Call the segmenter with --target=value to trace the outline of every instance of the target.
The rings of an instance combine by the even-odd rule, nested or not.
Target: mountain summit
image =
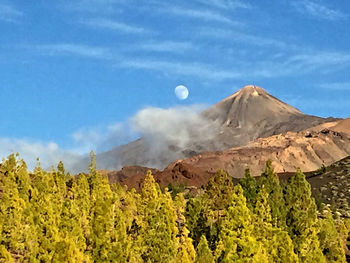
[[[257,138],[265,137],[289,131],[300,131],[332,120],[304,114],[297,109],[285,103],[271,95],[262,88],[254,85],[248,85],[204,111],[195,116],[195,120],[188,121],[170,124],[177,130],[179,135],[183,134],[187,134],[190,139],[184,143],[173,140],[173,135],[160,138],[158,133],[150,134],[135,141],[125,145],[115,148],[110,151],[97,155],[97,160],[101,168],[106,169],[119,169],[124,166],[131,165],[138,165],[159,168],[163,168],[174,160],[186,158],[207,151],[217,151],[227,149],[232,147],[245,145]],[[154,123],[155,128],[165,123]],[[165,140],[163,139],[171,136],[171,140]]]
[[[208,118],[219,121],[223,125],[235,128],[244,128],[255,124],[267,118],[275,118],[275,117],[296,115],[299,116],[303,114],[300,111],[293,107],[277,99],[258,86],[248,85],[227,98],[218,103],[206,111],[205,114]]]
[[[210,108],[203,113],[207,118],[220,125],[220,131],[217,139],[225,145],[229,147],[243,145],[259,137],[265,137],[284,132],[291,131],[299,131],[326,121],[325,119],[304,114],[297,109],[283,102],[270,94],[260,87],[252,85],[248,85]]]

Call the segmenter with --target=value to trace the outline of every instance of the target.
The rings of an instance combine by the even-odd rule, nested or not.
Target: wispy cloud
[[[133,34],[140,34],[148,33],[152,32],[142,27],[131,25],[121,22],[109,19],[101,18],[96,18],[98,19],[93,19],[83,20],[82,23],[91,27],[104,29],[126,33]]]
[[[22,12],[18,10],[14,7],[10,5],[4,4],[0,4],[0,20],[7,22],[17,22],[19,18],[23,16],[24,15],[23,12]]]
[[[205,64],[199,63],[171,62],[169,61],[140,59],[128,59],[123,62],[117,65],[117,66],[125,68],[139,69],[152,70],[160,72],[164,74],[171,75],[190,76],[200,78],[200,79],[220,81],[230,79],[237,79],[241,77],[241,74],[232,70],[221,69]]]
[[[324,73],[328,73],[350,65],[350,53],[337,52],[317,51],[311,51],[288,55],[281,56],[277,59],[269,60],[262,61],[258,63],[255,63],[253,70],[252,68],[253,75],[260,77],[265,77],[269,78],[274,77],[292,75],[301,75],[311,73],[318,71],[322,71]]]
[[[86,13],[105,14],[112,14],[119,13],[120,11],[120,4],[122,4],[127,1],[123,0],[78,0],[72,1],[68,0],[64,5],[64,8],[69,11],[76,12]]]
[[[208,21],[211,21],[225,23],[233,25],[242,25],[240,22],[234,21],[229,18],[221,13],[209,10],[191,9],[174,6],[172,7],[167,7],[159,9],[161,12],[171,14],[171,15],[187,17],[192,18]]]
[[[332,9],[318,2],[317,2],[310,0],[301,0],[299,1],[293,1],[293,6],[300,12],[304,14],[306,14],[316,18],[330,20],[339,20],[346,19],[348,16],[340,11],[338,10]]]
[[[35,49],[41,51],[45,52],[46,54],[53,55],[74,55],[84,57],[99,59],[110,59],[112,58],[112,54],[111,50],[107,49],[108,48],[89,46],[87,45],[71,44],[63,43],[61,44],[55,44],[39,45],[35,46]]]
[[[334,82],[332,83],[324,83],[316,86],[326,90],[331,91],[350,91],[350,82]]]
[[[197,0],[197,2],[208,5],[213,6],[218,8],[227,9],[233,9],[240,8],[247,9],[251,8],[251,5],[245,1],[245,2],[237,0]]]
[[[159,52],[180,53],[182,53],[191,50],[197,49],[197,47],[193,44],[189,42],[169,41],[151,41],[153,42],[137,43],[139,44],[133,46],[132,49],[135,50],[141,50]]]
[[[201,27],[196,33],[200,36],[225,39],[236,42],[240,42],[254,46],[272,46],[284,49],[294,47],[294,45],[287,43],[283,41],[271,38],[263,37],[251,34],[244,33],[227,29],[216,28],[210,27]]]
[[[297,65],[301,68],[308,68],[311,70],[315,70],[320,69],[325,67],[336,66],[348,66],[350,63],[350,53],[340,52],[341,51],[336,52],[326,51],[309,51],[311,52],[306,52],[299,54],[294,55],[289,58],[285,63],[290,65],[294,64]]]

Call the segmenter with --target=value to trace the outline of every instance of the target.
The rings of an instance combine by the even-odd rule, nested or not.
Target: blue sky
[[[96,148],[107,137],[113,139],[115,145],[128,141],[137,135],[123,132],[126,122],[139,111],[148,106],[163,108],[203,104],[210,105],[228,96],[246,84],[259,85],[275,96],[307,113],[322,116],[348,117],[350,113],[350,1],[296,0],[292,1],[278,0],[255,1],[223,0],[164,1],[158,0],[78,0],[38,1],[0,0],[0,77],[1,105],[0,154],[5,155],[11,151],[25,152],[29,156],[60,152],[60,154],[83,152],[90,148]],[[186,85],[190,91],[190,97],[184,101],[177,100],[174,94],[174,87],[180,84]]]

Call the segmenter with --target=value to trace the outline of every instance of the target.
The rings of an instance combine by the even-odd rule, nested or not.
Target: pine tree
[[[128,219],[126,219],[127,213],[124,211],[129,209],[123,203],[125,199],[125,194],[124,190],[120,187],[116,188],[118,189],[113,189],[114,197],[114,202],[112,206],[113,210],[112,214],[113,216],[113,230],[111,234],[111,246],[110,257],[113,262],[130,262],[131,260],[132,241],[131,237],[127,233],[128,223]]]
[[[248,208],[253,209],[255,205],[259,189],[258,184],[258,183],[255,178],[252,177],[249,169],[246,169],[245,172],[245,177],[241,179],[240,179],[239,183],[242,187],[243,188],[244,196],[246,197],[247,203]]]
[[[205,196],[208,203],[209,209],[213,210],[222,211],[226,209],[229,205],[231,201],[231,197],[233,192],[234,187],[233,185],[232,178],[223,170],[219,169],[215,174],[215,175],[211,177],[206,187]]]
[[[113,194],[111,190],[107,179],[94,170],[89,176],[93,179],[93,184],[91,190],[91,196],[92,204],[90,214],[90,222],[91,230],[89,238],[90,244],[91,246],[89,247],[91,254],[93,260],[100,262],[108,262],[112,259],[110,253],[113,253],[111,240],[113,233],[114,224],[113,220],[114,220]]]
[[[346,262],[345,254],[341,238],[337,230],[336,225],[332,216],[331,210],[327,207],[323,212],[323,218],[319,219],[320,231],[318,234],[321,249],[328,262]]]
[[[260,242],[258,242],[254,236],[254,231],[251,212],[246,205],[246,200],[243,194],[243,190],[241,186],[237,185],[232,196],[232,201],[228,209],[227,214],[221,225],[221,230],[219,236],[219,241],[221,245],[217,247],[216,255],[219,255],[218,261],[222,262],[268,262],[267,258]]]
[[[232,201],[232,198],[234,190],[232,179],[225,171],[219,169],[213,177],[211,177],[206,187],[202,202],[204,206],[203,213],[208,229],[208,233],[206,236],[209,243],[209,247],[213,250],[215,250],[215,247],[218,240],[218,236],[220,231],[220,222],[226,215],[227,210]],[[199,233],[198,236],[199,237],[204,233]]]
[[[319,228],[318,226],[316,205],[314,200],[311,196],[311,189],[309,184],[306,180],[305,176],[299,169],[296,174],[291,178],[286,187],[285,192],[286,207],[288,212],[287,215],[287,223],[289,234],[293,241],[294,247],[300,261],[305,263],[312,262],[325,262],[325,259],[322,253],[318,239]]]
[[[74,192],[73,192],[76,187],[74,182],[71,190],[68,191],[67,196],[62,207],[60,218],[59,228],[60,234],[60,240],[56,246],[56,253],[55,257],[59,256],[64,257],[65,250],[68,254],[73,253],[78,257],[74,259],[73,255],[69,256],[72,262],[79,262],[78,260],[84,261],[89,261],[87,256],[83,255],[86,249],[86,240],[84,235],[84,231],[82,222],[86,220],[86,216],[78,205],[75,199]],[[57,255],[58,252],[61,255]]]
[[[294,252],[293,244],[287,232],[277,227],[272,225],[272,221],[271,210],[268,201],[269,196],[263,184],[256,198],[257,201],[254,210],[253,220],[254,224],[254,235],[257,240],[261,243],[266,251],[269,262],[283,263],[290,262],[298,262],[298,258]]]
[[[31,231],[36,233],[35,241],[35,245],[32,247],[31,258],[32,261],[45,262],[52,261],[55,251],[56,243],[60,241],[59,225],[61,212],[63,203],[63,199],[54,180],[54,176],[50,173],[43,171],[38,162],[38,166],[35,168],[32,180],[33,191],[31,201],[32,220],[33,220]]]
[[[92,207],[91,209],[90,191],[87,176],[83,174],[79,174],[73,181],[72,186],[72,191],[74,198],[74,202],[73,200],[74,209],[72,210],[72,214],[79,213],[78,217],[76,221],[77,227],[77,231],[82,232],[76,235],[80,238],[76,240],[77,244],[82,250],[85,246],[85,254],[89,257],[91,256],[90,252],[92,249],[91,244],[92,246],[91,238],[90,240],[91,234],[91,224],[90,226],[91,215]],[[77,211],[75,207],[79,209]]]
[[[205,219],[204,212],[204,201],[202,197],[195,197],[189,199],[186,204],[186,209],[185,213],[186,221],[186,225],[190,233],[189,235],[192,240],[193,238],[194,246],[196,247],[200,241],[201,236],[204,235],[210,235],[210,228],[207,224],[206,217]]]
[[[197,248],[197,252],[196,263],[215,263],[214,258],[211,251],[208,246],[208,243],[204,235],[202,235],[200,239],[200,241]]]
[[[194,248],[193,245],[193,241],[189,236],[189,232],[186,226],[186,219],[185,214],[184,216],[185,210],[186,202],[182,193],[179,193],[175,198],[174,203],[174,207],[176,211],[177,217],[176,219],[178,235],[177,233],[177,262],[194,262],[196,253]]]
[[[74,263],[78,263],[85,262],[83,263],[91,262],[76,245],[72,239],[73,238],[67,238],[67,237],[62,239],[55,244],[55,253],[52,258],[52,262],[61,262]]]
[[[266,161],[265,171],[261,175],[258,183],[260,188],[263,184],[269,196],[268,202],[271,210],[272,220],[272,224],[283,229],[287,228],[286,227],[286,209],[285,205],[283,201],[284,200],[283,195],[283,188],[281,187],[278,175],[275,172],[271,161]]]
[[[28,222],[28,206],[30,189],[29,178],[28,174],[24,170],[26,167],[23,161],[17,161],[15,155],[13,154],[0,165],[0,244],[4,245],[3,251],[7,251],[15,260],[24,260],[28,249],[27,244],[28,228],[26,227]]]
[[[176,255],[176,237],[177,233],[176,222],[176,214],[170,194],[162,194],[162,193],[158,185],[155,181],[150,171],[148,171],[142,188],[139,211],[140,215],[140,219],[139,223],[140,231],[137,244],[140,249],[140,254],[144,262],[170,262],[174,260]]]

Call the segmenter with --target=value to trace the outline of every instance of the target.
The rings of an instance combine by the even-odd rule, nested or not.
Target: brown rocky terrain
[[[289,132],[264,138],[257,139],[245,146],[231,148],[223,151],[207,152],[188,158],[173,162],[162,171],[153,169],[153,173],[157,182],[164,186],[170,183],[175,184],[183,184],[196,187],[204,185],[215,172],[219,169],[225,169],[233,178],[240,178],[244,176],[244,169],[249,168],[253,176],[259,176],[267,160],[271,160],[273,165],[277,173],[295,172],[297,168],[301,168],[305,172],[313,171],[319,169],[322,165],[326,166],[350,155],[350,137],[344,133],[337,132],[330,129],[323,129],[320,131],[312,131],[308,130],[299,132]],[[109,173],[110,180],[114,182],[118,181],[129,186],[138,188],[141,184],[147,168],[144,167],[140,168],[135,166],[122,169],[121,171]]]
[[[227,98],[214,105],[200,114],[198,117],[205,119],[206,130],[213,134],[209,139],[203,140],[197,138],[192,140],[188,144],[180,146],[170,141],[161,144],[157,143],[156,137],[150,140],[142,138],[130,143],[97,155],[97,160],[101,168],[106,169],[120,169],[120,167],[135,165],[153,167],[160,169],[164,169],[169,163],[179,159],[184,159],[208,151],[221,151],[232,147],[243,146],[258,138],[265,137],[291,131],[301,131],[313,127],[317,125],[335,120],[332,118],[323,118],[307,115],[301,112],[295,108],[279,100],[261,88],[253,85],[248,85]],[[87,168],[88,158],[85,163],[81,162]],[[179,123],[180,126],[184,124]]]
[[[337,121],[335,125],[328,128],[330,129],[337,132],[346,134],[350,136],[350,118],[348,118],[343,120]]]

